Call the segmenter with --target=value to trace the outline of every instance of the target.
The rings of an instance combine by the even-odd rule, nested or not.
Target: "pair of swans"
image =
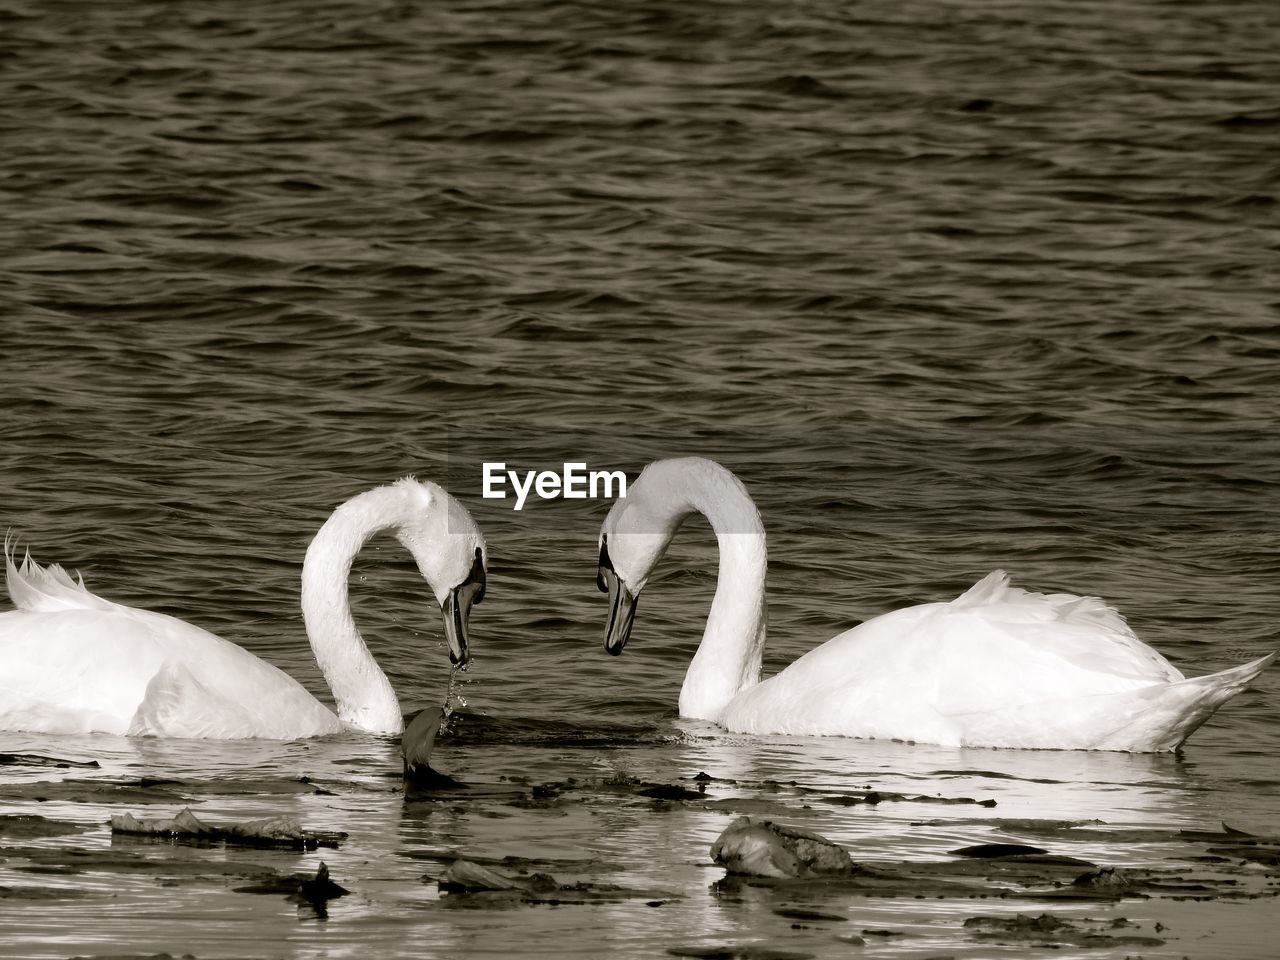
[[[6,542],[7,589],[17,609],[0,615],[0,729],[62,734],[99,732],[123,735],[201,738],[304,738],[355,730],[392,735],[402,732],[403,720],[395,691],[369,651],[353,621],[348,598],[348,576],[354,558],[371,535],[389,529],[409,551],[442,608],[451,662],[464,667],[469,657],[467,631],[470,606],[484,597],[486,556],[484,539],[467,511],[438,485],[407,478],[360,494],[337,508],[318,532],[306,552],[302,576],[302,611],[311,648],[335,698],[336,712],[317,700],[289,675],[230,642],[177,618],[112,602],[92,593],[58,566],[42,567],[27,557],[17,565]]]
[[[1162,751],[1176,749],[1218,706],[1247,686],[1276,655],[1190,680],[1132,633],[1118,613],[1096,598],[1037,594],[1012,587],[997,570],[952,602],[924,604],[876,617],[810,651],[775,677],[759,681],[765,633],[765,537],[759,514],[739,479],[714,461],[691,458],[652,462],[608,514],[601,529],[598,585],[611,594],[605,649],[620,654],[631,633],[638,596],[683,519],[694,511],[708,516],[721,551],[716,593],[701,643],[687,673],[678,702],[682,715],[716,722],[734,732],[887,738],[956,746]],[[0,730],[220,738],[300,738],[357,730],[394,736],[404,729],[397,697],[351,620],[347,581],[353,559],[370,535],[389,528],[410,552],[442,608],[451,662],[466,665],[469,608],[484,596],[486,556],[484,538],[465,508],[438,486],[408,478],[356,496],[336,509],[308,547],[302,575],[302,609],[311,647],[337,702],[336,714],[286,674],[224,639],[175,618],[106,601],[55,566],[42,567],[27,558],[18,567],[5,544],[8,589],[17,609],[0,615]]]
[[[684,518],[695,512],[707,517],[716,535],[720,554],[717,587],[700,645],[689,667],[679,697],[680,715],[712,721],[736,733],[826,735],[904,740],[948,746],[1078,749],[1148,752],[1173,751],[1223,703],[1246,687],[1274,658],[1276,653],[1211,675],[1189,678],[1138,638],[1116,611],[1097,598],[1038,594],[1011,586],[1006,573],[996,570],[951,602],[921,604],[875,617],[814,648],[772,678],[760,681],[765,632],[765,534],[757,509],[737,476],[711,460],[688,458],[652,462],[612,508],[601,527],[598,587],[611,595],[605,641],[607,652],[620,655],[631,633],[638,596]]]

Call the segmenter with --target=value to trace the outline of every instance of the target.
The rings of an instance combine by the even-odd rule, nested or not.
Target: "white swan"
[[[1038,594],[1012,587],[1003,571],[993,572],[953,602],[918,605],[879,616],[836,636],[762,683],[759,679],[765,635],[765,537],[758,511],[738,478],[714,461],[692,458],[652,462],[614,505],[601,527],[598,586],[611,594],[605,648],[616,656],[629,639],[638,595],[683,519],[694,511],[707,516],[721,551],[717,587],[701,643],[686,674],[678,703],[681,715],[713,721],[734,732],[886,738],[955,746],[1162,751],[1174,750],[1220,705],[1243,688],[1275,658],[1275,653],[1216,674],[1188,679],[1158,653],[1137,638],[1118,613],[1097,598]]]
[[[42,567],[28,557],[18,567],[5,543],[8,591],[17,609],[0,614],[0,730],[67,734],[98,732],[124,735],[228,739],[253,737],[291,739],[337,733],[349,728],[393,736],[404,728],[396,694],[353,623],[348,598],[348,575],[354,558],[370,535],[389,528],[411,553],[443,610],[451,661],[464,665],[468,657],[467,628],[470,605],[483,597],[486,553],[483,537],[466,510],[437,485],[407,478],[360,494],[336,508],[307,549],[302,576],[302,611],[313,653],[333,693],[337,712],[322,704],[290,676],[229,641],[176,618],[111,602],[91,592],[57,565]]]

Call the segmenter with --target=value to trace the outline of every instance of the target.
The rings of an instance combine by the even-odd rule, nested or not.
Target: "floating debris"
[[[1002,843],[989,843],[970,846],[951,851],[951,855],[973,858],[985,859],[1012,856],[1024,856],[1045,854],[1049,851],[1042,848],[1022,844]]]
[[[1047,946],[1070,945],[1098,948],[1122,946],[1158,946],[1167,942],[1162,938],[1131,933],[1138,925],[1122,917],[1110,920],[1078,919],[1066,919],[1043,913],[1038,916],[1018,915],[1012,918],[979,916],[966,919],[963,925],[975,939],[1005,943],[1026,943]],[[1125,933],[1116,934],[1117,929]]]
[[[409,779],[430,770],[429,759],[434,750],[435,742],[441,726],[450,714],[447,707],[424,709],[415,715],[406,726],[401,738],[401,750],[405,778]]]
[[[750,945],[720,945],[702,946],[694,945],[669,947],[666,952],[671,956],[689,958],[697,960],[812,960],[816,955],[812,953],[778,949],[752,944]]]
[[[459,859],[449,866],[438,881],[439,889],[447,891],[461,891],[465,892],[517,890],[530,892],[555,890],[559,884],[547,874],[534,874],[526,877],[514,876],[466,859]]]
[[[66,836],[87,831],[93,828],[87,825],[51,819],[36,815],[0,815],[0,836],[9,839],[27,839]]]
[[[438,888],[451,899],[466,905],[489,905],[506,901],[546,905],[612,903],[637,899],[646,900],[651,907],[680,898],[666,891],[628,889],[608,884],[599,884],[583,881],[570,884],[557,881],[555,877],[543,872],[513,874],[466,858],[459,858],[453,862],[437,880]]]
[[[704,791],[691,790],[676,784],[656,784],[651,786],[647,786],[637,791],[637,795],[660,801],[702,801],[707,799]]]
[[[0,799],[11,800],[57,801],[77,803],[129,803],[133,804],[166,803],[170,804],[190,801],[190,797],[147,784],[140,780],[90,780],[39,781],[34,783],[6,784],[0,787]]]
[[[88,896],[88,892],[72,888],[60,887],[18,887],[0,886],[0,901],[9,900],[49,900],[74,899]]]
[[[1256,843],[1250,835],[1214,833],[1207,836],[1239,840],[1241,850],[1257,858],[1186,857],[1197,864],[1196,874],[1169,868],[1117,868],[1027,845],[1011,843],[980,844],[952,851],[953,859],[941,861],[851,862],[845,850],[812,832],[745,817],[731,823],[712,848],[712,857],[730,871],[714,886],[723,893],[736,894],[742,886],[766,886],[784,882],[791,894],[817,897],[856,895],[897,898],[995,898],[1063,902],[1103,902],[1127,899],[1254,899],[1280,896],[1279,870],[1271,862],[1274,841]],[[815,850],[834,859],[808,861]]]
[[[808,922],[847,921],[848,917],[843,915],[802,908],[774,908],[773,913],[778,916],[788,919]]]
[[[311,908],[316,916],[323,919],[327,917],[327,903],[348,894],[349,890],[332,881],[327,864],[321,861],[314,876],[304,874],[280,875],[248,885],[233,888],[233,892],[272,895],[283,895],[291,901]]]
[[[406,797],[413,799],[421,795],[442,791],[465,789],[465,785],[446,774],[432,768],[429,761],[435,747],[436,740],[442,726],[454,713],[448,705],[438,708],[427,708],[415,715],[406,727],[401,739],[401,748]]]
[[[158,788],[163,790],[180,791],[186,795],[209,795],[230,796],[253,795],[334,795],[333,791],[320,787],[308,777],[220,778],[206,780],[151,777],[144,777],[138,780],[138,785],[146,789]]]
[[[1122,891],[1130,888],[1134,885],[1125,874],[1113,867],[1105,867],[1076,877],[1072,882],[1072,886],[1115,891]]]
[[[857,869],[846,850],[816,833],[763,820],[757,821],[747,817],[740,817],[721,833],[711,848],[711,859],[724,865],[729,873],[782,879],[799,878],[831,874],[849,874]]]
[[[920,795],[909,795],[886,791],[872,790],[858,793],[843,794],[823,796],[818,799],[822,802],[840,806],[873,805],[888,802],[928,803],[935,804],[977,805],[985,807],[995,807],[998,803],[993,799],[979,800],[967,797],[951,797]]]
[[[284,847],[298,849],[314,849],[320,846],[335,848],[347,837],[346,833],[305,831],[295,819],[287,817],[266,818],[237,824],[218,826],[204,823],[187,808],[172,818],[144,820],[129,814],[113,815],[110,824],[113,834],[139,835],[172,839],[186,839],[263,847]]]
[[[16,753],[0,753],[0,766],[10,765],[51,767],[64,768],[97,768],[101,766],[97,760],[81,761],[58,758],[38,754]]]

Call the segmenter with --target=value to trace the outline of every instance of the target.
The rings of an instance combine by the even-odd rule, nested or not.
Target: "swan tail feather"
[[[998,602],[1003,599],[1010,588],[1010,577],[1004,570],[997,569],[980,580],[948,605],[953,609],[965,609],[983,606]]]
[[[4,542],[7,590],[14,605],[19,610],[45,612],[79,609],[112,609],[116,605],[94,594],[85,587],[82,579],[73,577],[59,564],[42,566],[31,558],[26,550],[20,564],[16,560],[16,540],[10,532]]]
[[[1274,654],[1210,675],[1149,684],[1135,689],[1091,696],[1042,701],[989,712],[979,712],[961,717],[964,728],[961,743],[966,746],[1101,750],[1142,753],[1175,751],[1227,701],[1242,691],[1278,656]]]
[[[1156,685],[1136,691],[1130,697],[1129,709],[1132,714],[1125,723],[1119,724],[1094,747],[1142,752],[1166,752],[1176,750],[1226,702],[1244,690],[1277,657],[1275,652],[1259,659],[1212,674]]]
[[[1222,705],[1248,687],[1276,658],[1277,651],[1264,657],[1208,675],[1184,679],[1169,685],[1169,691],[1184,703],[1181,715],[1171,727],[1167,737],[1168,745],[1156,746],[1155,750],[1172,750],[1178,747]]]

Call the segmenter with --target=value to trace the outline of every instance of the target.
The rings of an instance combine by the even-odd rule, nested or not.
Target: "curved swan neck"
[[[740,691],[759,682],[766,631],[765,585],[767,566],[765,535],[759,512],[741,482],[730,471],[715,462],[698,458],[661,461],[651,465],[658,511],[668,512],[673,525],[690,512],[699,512],[707,518],[716,534],[719,550],[717,586],[701,643],[687,671],[679,699],[680,714],[689,717],[716,721],[727,705]]]
[[[370,732],[398,735],[404,727],[398,700],[390,683],[368,649],[353,620],[350,609],[348,581],[352,563],[366,541],[380,531],[400,527],[410,507],[403,492],[395,486],[385,486],[363,493],[338,507],[315,536],[307,550],[302,576],[302,611],[312,651],[334,695],[340,721]]]

